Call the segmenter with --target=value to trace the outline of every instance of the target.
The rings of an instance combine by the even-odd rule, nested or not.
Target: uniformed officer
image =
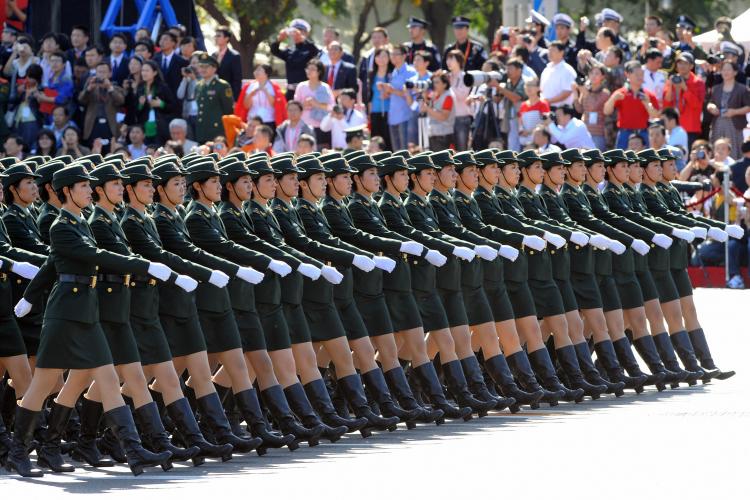
[[[557,13],[552,19],[552,24],[555,30],[556,40],[564,44],[564,59],[572,68],[577,69],[577,50],[575,41],[570,35],[573,24],[573,20],[568,14],[562,13]]]
[[[200,144],[212,140],[217,136],[223,134],[222,116],[233,113],[233,97],[231,85],[217,76],[218,62],[213,56],[203,52],[198,60],[202,78],[196,85],[195,95],[198,111],[195,129],[196,139]]]
[[[447,46],[444,51],[443,60],[442,65],[443,69],[447,69],[445,62],[448,53],[452,50],[458,50],[464,54],[465,62],[464,71],[481,70],[483,64],[488,58],[487,52],[482,44],[469,38],[469,33],[470,19],[463,16],[457,16],[452,18],[452,22],[453,30],[456,42]]]
[[[107,426],[111,428],[127,456],[128,464],[134,475],[142,473],[144,467],[160,464],[165,471],[170,469],[171,452],[151,453],[142,448],[131,413],[123,401],[106,338],[99,322],[96,286],[98,266],[106,267],[123,274],[147,273],[162,281],[168,279],[172,271],[165,265],[134,257],[127,257],[97,248],[93,235],[86,221],[81,218],[82,208],[91,203],[91,178],[81,166],[71,166],[54,173],[53,185],[63,203],[61,214],[51,228],[51,254],[43,269],[31,283],[16,308],[19,317],[29,312],[33,303],[43,298],[43,291],[51,282],[55,282],[46,307],[35,374],[30,388],[17,408],[14,441],[6,466],[24,476],[40,477],[43,472],[31,468],[27,448],[44,400],[64,369],[71,369],[65,385],[53,404],[49,418],[46,439],[52,442],[59,438],[77,399],[93,377],[100,390],[105,411],[104,416]],[[64,467],[57,448],[48,450],[57,461],[54,465]]]
[[[623,60],[626,61],[631,59],[631,50],[628,43],[620,34],[620,30],[623,17],[616,11],[610,8],[605,8],[600,13],[601,17],[602,27],[607,27],[613,30],[617,38],[615,45],[623,51],[624,56]]]
[[[345,129],[345,138],[347,146],[341,153],[345,155],[351,152],[363,150],[363,143],[365,135],[366,125],[363,124],[358,126],[352,127]]]
[[[704,50],[692,39],[697,26],[695,22],[688,15],[681,15],[677,17],[676,28],[677,41],[673,42],[672,49],[675,53],[686,52],[692,52],[694,59],[701,59],[705,60],[707,56]]]
[[[42,242],[49,245],[49,230],[51,225],[58,215],[61,204],[51,184],[53,174],[58,170],[65,167],[66,164],[58,159],[43,164],[34,172],[40,176],[35,180],[39,189],[39,197],[42,203],[36,221]]]
[[[536,39],[536,45],[544,49],[548,48],[548,42],[545,36],[545,32],[550,23],[550,21],[542,14],[534,9],[531,9],[529,17],[525,19],[526,24],[532,32],[532,36]]]
[[[424,39],[426,30],[430,25],[430,23],[417,17],[410,16],[407,26],[411,40],[404,44],[407,49],[406,59],[408,64],[413,64],[414,60],[414,56],[417,51],[422,50],[426,51],[432,56],[428,67],[429,72],[433,72],[441,67],[441,57],[439,49],[430,42]]]

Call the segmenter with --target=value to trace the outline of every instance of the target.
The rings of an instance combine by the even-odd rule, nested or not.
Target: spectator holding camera
[[[84,89],[79,95],[79,101],[85,108],[83,127],[83,140],[90,145],[97,138],[102,139],[105,147],[112,138],[117,136],[119,127],[116,116],[125,101],[125,94],[122,88],[111,81],[111,69],[108,62],[102,61],[97,65],[95,75],[89,79]]]
[[[732,146],[731,155],[736,158],[740,156],[740,146],[743,140],[743,130],[747,125],[746,115],[750,110],[750,89],[736,81],[739,68],[736,63],[725,61],[721,65],[722,82],[711,89],[709,101],[706,110],[712,117],[710,138],[714,141],[719,138],[724,137],[728,138]]]
[[[574,104],[576,111],[582,115],[582,120],[585,124],[593,141],[597,148],[603,151],[607,149],[607,142],[605,136],[605,120],[604,107],[611,94],[605,85],[607,74],[607,70],[603,65],[593,64],[589,70],[588,77],[584,83],[575,85],[576,93]]]
[[[511,58],[506,65],[507,77],[504,82],[498,83],[496,87],[498,95],[502,97],[502,104],[504,112],[502,116],[501,131],[508,135],[508,142],[509,148],[517,151],[521,149],[521,145],[519,141],[518,116],[521,105],[527,97],[524,86],[524,81],[522,77],[523,65],[523,61],[518,58]]]
[[[338,99],[339,104],[333,107],[331,113],[324,117],[320,125],[322,131],[331,133],[331,144],[334,149],[343,149],[347,147],[346,138],[346,129],[361,126],[367,124],[367,119],[365,115],[355,108],[357,94],[354,89],[342,89]]]
[[[420,112],[426,114],[428,119],[428,126],[429,146],[431,150],[436,151],[447,149],[454,143],[455,109],[455,97],[450,85],[450,77],[445,71],[439,70],[432,77],[433,89],[429,95],[429,99],[420,101]]]
[[[691,53],[683,52],[678,55],[676,61],[676,73],[670,77],[664,88],[664,106],[675,107],[680,111],[680,123],[688,134],[688,144],[690,145],[701,135],[701,115],[706,93],[705,82],[693,72],[694,58]]]
[[[641,136],[644,143],[648,141],[647,129],[649,117],[655,118],[659,116],[658,101],[655,95],[642,87],[644,78],[641,66],[638,61],[629,61],[624,67],[627,80],[624,86],[614,91],[604,106],[604,115],[611,115],[617,110],[617,124],[616,149],[627,149],[627,144],[630,134],[635,133]]]
[[[195,126],[197,122],[198,106],[196,98],[196,89],[198,81],[201,79],[199,68],[199,58],[202,52],[196,52],[190,58],[190,64],[182,68],[182,79],[178,87],[176,96],[178,100],[182,102],[182,118],[187,122],[191,137],[194,135]]]
[[[709,180],[711,176],[717,169],[713,161],[713,152],[710,144],[704,140],[698,140],[692,145],[688,162],[679,174],[679,179],[684,181],[697,182],[705,182]]]
[[[32,64],[26,69],[24,85],[18,87],[18,91],[13,100],[15,107],[12,117],[12,125],[25,144],[33,144],[44,123],[44,117],[40,110],[40,106],[39,97],[44,94],[41,89],[41,83],[43,76],[43,70],[39,64]]]
[[[259,116],[263,123],[274,129],[276,128],[275,113],[275,103],[276,93],[270,80],[271,70],[271,66],[266,64],[258,64],[255,68],[254,73],[255,81],[251,83],[245,92],[243,98],[245,107],[248,111],[246,117],[242,117],[246,122],[250,117]]]
[[[569,105],[565,105],[558,107],[555,111],[555,117],[554,122],[549,114],[544,117],[543,123],[549,131],[554,142],[561,144],[566,149],[574,148],[591,149],[596,147],[586,125],[579,119],[574,117],[575,111],[573,107]]]
[[[270,46],[271,53],[285,62],[286,72],[288,85],[287,86],[286,97],[288,101],[296,98],[295,92],[298,85],[308,79],[307,71],[308,63],[319,56],[320,50],[308,37],[311,27],[309,23],[302,19],[293,19],[288,27],[280,31],[276,40]],[[287,48],[282,50],[279,45],[286,40]]]

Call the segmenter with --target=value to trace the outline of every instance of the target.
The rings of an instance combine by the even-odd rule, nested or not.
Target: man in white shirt
[[[643,65],[644,79],[642,87],[652,92],[656,97],[661,108],[663,100],[664,89],[667,79],[667,73],[661,69],[663,61],[663,55],[658,49],[652,48],[647,51],[646,56],[646,63]]]
[[[543,122],[551,134],[554,141],[563,145],[565,149],[575,148],[592,149],[596,147],[586,125],[579,119],[574,117],[574,109],[570,105],[566,105],[557,108],[555,112],[556,118],[556,123],[552,123],[549,116],[545,117]]]
[[[541,97],[549,102],[550,106],[554,106],[573,105],[573,85],[576,79],[576,71],[568,64],[564,61],[565,49],[564,45],[560,41],[551,42],[548,52],[549,63],[543,71],[540,79]]]
[[[321,130],[325,132],[331,132],[332,142],[333,149],[343,149],[347,147],[346,138],[346,130],[358,126],[367,124],[367,119],[364,114],[354,108],[356,101],[356,92],[351,89],[344,89],[339,97],[340,106],[335,106],[331,113],[322,119],[320,126]]]

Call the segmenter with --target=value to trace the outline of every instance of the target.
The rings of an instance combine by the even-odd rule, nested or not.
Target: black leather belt
[[[97,277],[98,281],[103,282],[115,284],[119,284],[129,286],[131,279],[131,275],[103,274],[99,274]]]
[[[130,286],[132,287],[139,286],[143,287],[148,286],[156,286],[156,279],[146,275],[132,275],[130,278]]]
[[[86,284],[92,288],[96,287],[97,280],[97,276],[79,275],[62,273],[58,275],[58,281],[65,283],[73,283]]]

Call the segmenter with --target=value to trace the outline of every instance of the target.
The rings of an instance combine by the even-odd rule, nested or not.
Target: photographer
[[[698,140],[693,145],[691,149],[688,162],[679,174],[679,180],[694,182],[703,182],[708,181],[713,174],[718,170],[717,165],[714,164],[713,159],[712,149],[709,143],[703,140]]]
[[[24,86],[20,86],[14,100],[15,107],[12,124],[15,131],[22,139],[25,144],[33,144],[44,123],[44,118],[40,110],[39,96],[43,94],[40,88],[43,75],[43,70],[39,64],[31,64],[26,70]]]
[[[640,135],[644,143],[648,141],[647,129],[649,117],[655,118],[659,116],[658,101],[655,95],[649,91],[642,88],[644,76],[640,63],[636,61],[630,61],[625,64],[626,85],[614,91],[604,106],[604,115],[612,115],[617,109],[617,126],[616,149],[627,149],[628,137],[633,133]]]
[[[542,122],[552,135],[553,141],[563,145],[565,149],[575,148],[592,149],[596,147],[592,138],[585,124],[579,119],[574,117],[575,111],[572,106],[564,105],[555,109],[555,120],[549,113],[545,116]]]
[[[354,89],[342,89],[338,99],[339,104],[334,106],[331,113],[324,117],[320,124],[320,130],[331,133],[331,144],[334,149],[343,149],[347,147],[345,130],[351,128],[367,124],[367,119],[365,115],[355,108],[357,94]]]
[[[680,113],[680,123],[688,134],[688,144],[690,145],[701,135],[701,115],[706,93],[705,82],[692,71],[694,64],[694,58],[692,54],[684,52],[677,56],[676,65],[676,74],[671,75],[664,89],[664,106],[676,107]]]
[[[421,100],[420,105],[420,113],[425,113],[428,118],[428,124],[429,146],[432,151],[441,151],[450,148],[454,141],[455,110],[454,101],[455,97],[450,86],[450,78],[445,71],[439,70],[432,77],[433,89],[429,95],[429,99]]]
[[[182,79],[178,88],[176,96],[178,100],[182,102],[182,118],[187,122],[189,129],[189,136],[194,137],[195,125],[197,121],[198,107],[196,97],[196,91],[197,83],[200,78],[199,65],[199,58],[202,52],[196,52],[190,58],[190,64],[182,68]]]
[[[103,146],[107,146],[110,140],[118,134],[118,125],[116,116],[125,101],[125,94],[123,89],[111,81],[111,68],[108,62],[101,61],[96,67],[96,74],[89,79],[78,97],[80,103],[85,106],[85,111],[83,127],[83,138],[86,143],[91,145],[95,139],[100,138]]]
[[[509,148],[516,151],[520,151],[521,145],[519,138],[519,131],[518,112],[523,102],[527,97],[524,87],[524,81],[522,77],[523,61],[517,58],[511,58],[506,64],[507,77],[505,81],[501,81],[497,87],[497,93],[503,97],[503,104],[504,113],[502,117],[501,129],[503,133],[508,133],[508,144]]]
[[[595,64],[588,70],[588,78],[580,84],[578,79],[575,88],[575,98],[574,105],[577,112],[582,114],[582,120],[585,124],[593,141],[597,148],[603,151],[607,149],[607,142],[605,136],[605,122],[604,107],[611,94],[605,85],[608,70],[603,66]]]

